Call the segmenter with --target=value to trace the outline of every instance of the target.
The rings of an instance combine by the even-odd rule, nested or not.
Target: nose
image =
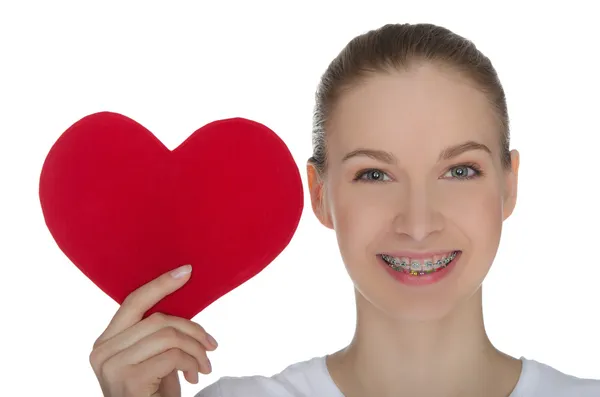
[[[410,236],[414,241],[424,241],[432,234],[443,230],[443,217],[438,208],[440,198],[436,196],[435,192],[428,191],[427,186],[414,186],[405,190],[399,199],[400,203],[394,221],[394,232]]]

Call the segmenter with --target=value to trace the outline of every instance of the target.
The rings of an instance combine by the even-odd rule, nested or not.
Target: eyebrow
[[[478,150],[482,150],[491,155],[491,151],[488,146],[478,142],[472,141],[468,141],[466,142],[448,147],[441,151],[438,158],[439,161],[449,160],[460,155],[468,151]],[[354,150],[343,157],[342,162],[344,162],[354,157],[364,156],[389,164],[397,164],[398,160],[394,154],[386,151],[362,148],[360,149]]]

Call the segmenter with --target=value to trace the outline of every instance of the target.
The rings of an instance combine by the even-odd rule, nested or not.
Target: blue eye
[[[376,182],[385,182],[391,179],[386,173],[380,170],[376,169],[370,169],[368,170],[363,170],[357,173],[354,179],[355,181]]]
[[[460,165],[452,167],[444,176],[448,178],[468,180],[474,178],[478,177],[482,175],[482,171],[478,167],[477,165],[473,164]]]

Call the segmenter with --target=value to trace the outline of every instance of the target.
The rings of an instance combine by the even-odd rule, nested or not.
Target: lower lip
[[[448,265],[448,266],[437,271],[429,274],[419,276],[415,276],[408,273],[394,270],[380,257],[377,257],[378,261],[382,264],[390,275],[396,280],[404,284],[414,286],[430,285],[438,282],[450,274],[456,265],[463,252],[458,252],[456,256]]]

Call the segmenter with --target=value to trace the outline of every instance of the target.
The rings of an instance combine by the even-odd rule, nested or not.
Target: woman
[[[317,92],[313,133],[314,153],[306,166],[313,211],[324,226],[335,230],[343,260],[355,287],[357,314],[356,334],[349,346],[339,352],[292,365],[273,377],[223,378],[198,393],[196,397],[263,396],[347,396],[406,396],[515,397],[600,396],[600,381],[576,379],[530,359],[510,357],[495,348],[487,337],[483,322],[481,285],[496,255],[503,224],[516,205],[519,152],[509,149],[509,123],[504,92],[492,64],[471,42],[441,27],[425,24],[388,25],[354,38],[328,67]],[[144,312],[168,294],[181,287],[189,277],[189,267],[177,279],[166,274],[131,294],[95,345],[90,359],[106,397],[180,395],[177,370],[183,371],[188,381],[197,383],[197,372],[210,373],[210,364],[205,354],[217,345],[202,328],[189,321],[158,314],[140,322]]]

